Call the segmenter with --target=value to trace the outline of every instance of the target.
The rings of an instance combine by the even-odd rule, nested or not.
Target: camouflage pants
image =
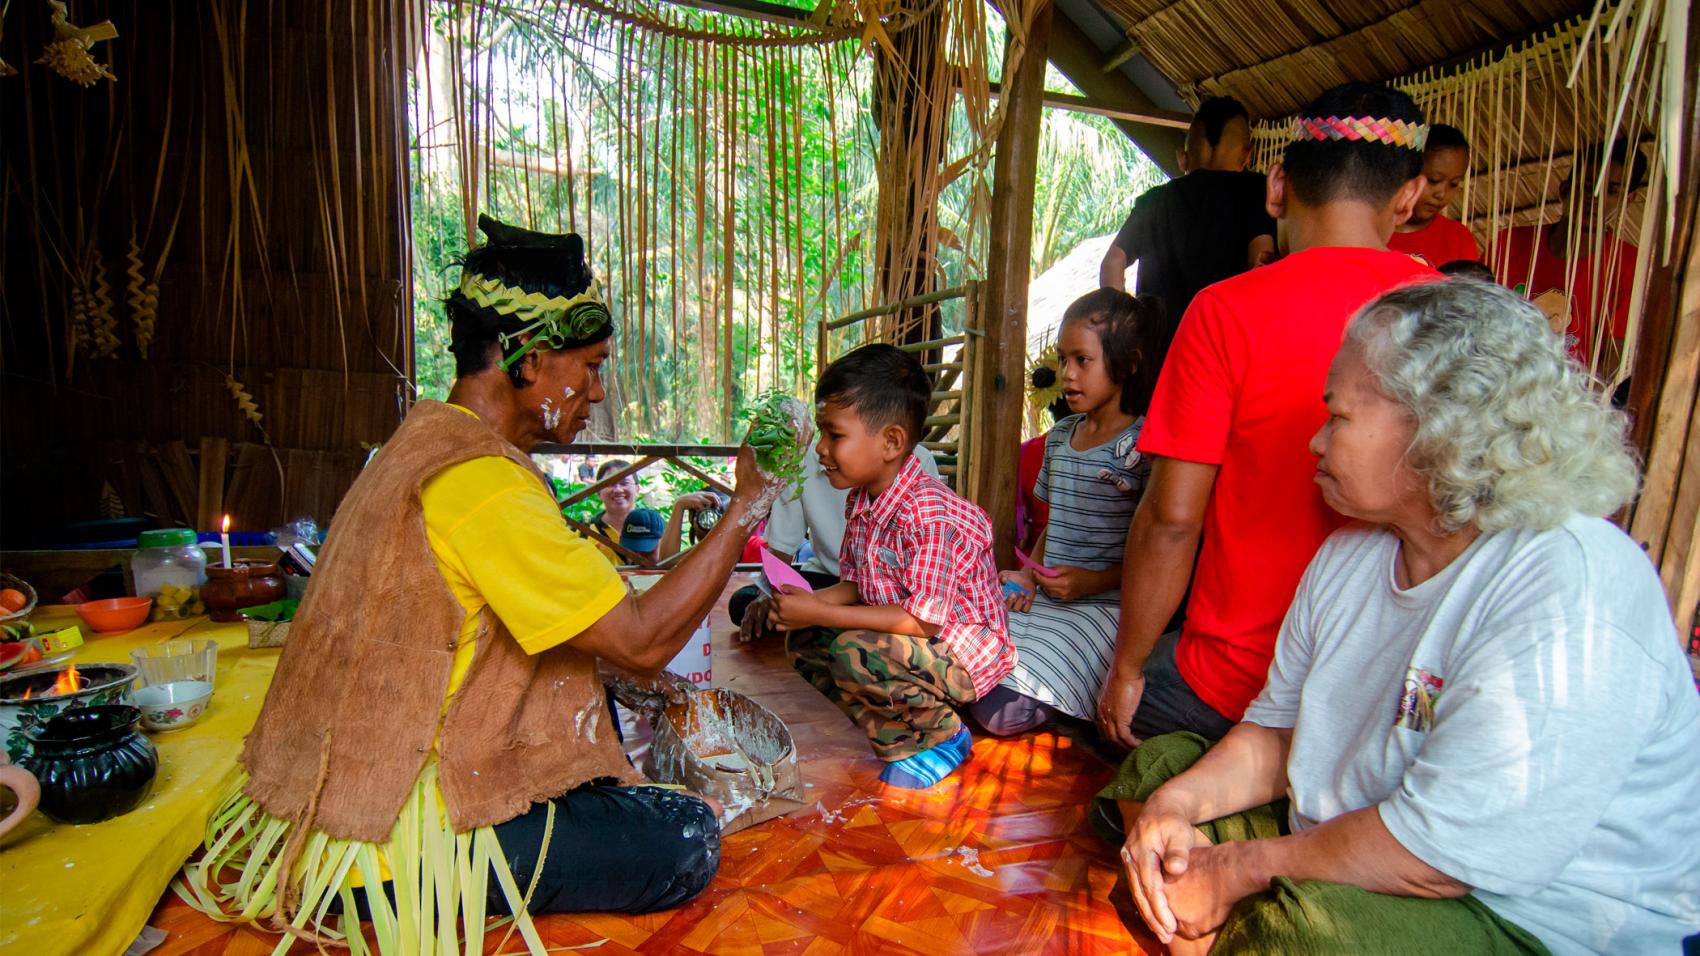
[[[822,628],[792,632],[786,640],[794,668],[866,733],[877,757],[888,762],[902,759],[946,742],[963,727],[955,708],[977,699],[969,674],[952,657],[946,644],[938,640],[862,630],[837,631]]]

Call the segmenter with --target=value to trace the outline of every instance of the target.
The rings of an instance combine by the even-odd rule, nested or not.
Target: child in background
[[[1457,128],[1443,124],[1435,124],[1430,126],[1423,156],[1423,190],[1409,218],[1396,227],[1387,244],[1389,249],[1417,257],[1432,268],[1457,260],[1481,260],[1480,251],[1474,236],[1462,223],[1443,214],[1462,185],[1469,168],[1470,150],[1466,136]]]
[[[972,740],[956,710],[992,690],[1016,662],[992,553],[992,529],[986,514],[925,473],[911,453],[922,435],[932,384],[915,358],[890,345],[867,345],[844,356],[826,368],[816,388],[819,463],[835,488],[850,489],[839,584],[811,594],[789,586],[773,600],[768,622],[791,633],[787,643],[796,669],[867,733],[876,755],[887,764],[880,779],[895,787],[926,790],[950,774],[967,758]]]
[[[1568,317],[1568,326],[1560,328],[1571,341],[1571,354],[1602,377],[1611,378],[1623,353],[1638,253],[1637,246],[1616,231],[1624,224],[1623,208],[1645,184],[1648,162],[1644,153],[1621,139],[1602,154],[1584,150],[1583,188],[1576,186],[1574,166],[1558,190],[1565,199],[1565,212],[1558,221],[1509,227],[1496,236],[1492,261],[1501,283],[1525,295],[1551,318]],[[1602,160],[1607,167],[1604,196],[1593,196],[1591,187]]]
[[[1485,264],[1477,260],[1469,259],[1458,259],[1441,264],[1436,268],[1439,273],[1446,276],[1468,278],[1486,282],[1493,283],[1497,281],[1493,271]]]
[[[1011,610],[1010,631],[1018,653],[1018,664],[999,686],[969,707],[970,713],[993,735],[1006,736],[1030,731],[1058,713],[1090,721],[1115,651],[1123,551],[1128,528],[1150,470],[1135,448],[1160,364],[1162,326],[1155,301],[1104,287],[1077,300],[1066,311],[1059,331],[1058,352],[1063,394],[1073,415],[1060,419],[1045,438],[1044,460],[1035,491],[1049,506],[1051,519],[1034,550],[1034,558],[1055,573],[1052,577],[1025,568],[1001,573]]]

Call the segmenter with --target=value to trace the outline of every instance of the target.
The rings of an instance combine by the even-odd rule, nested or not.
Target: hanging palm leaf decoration
[[[115,38],[118,34],[116,28],[107,20],[85,28],[69,23],[67,5],[59,0],[51,0],[49,6],[53,9],[52,20],[56,38],[49,42],[36,62],[46,66],[68,79],[88,88],[101,79],[116,81],[115,77],[107,66],[95,62],[90,52],[94,43]]]

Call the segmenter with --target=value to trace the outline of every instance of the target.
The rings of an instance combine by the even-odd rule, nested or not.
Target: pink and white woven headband
[[[1354,141],[1377,142],[1420,151],[1424,149],[1429,131],[1428,124],[1408,122],[1404,120],[1368,117],[1300,117],[1295,119],[1292,132],[1292,141],[1309,140],[1323,141],[1345,139]]]

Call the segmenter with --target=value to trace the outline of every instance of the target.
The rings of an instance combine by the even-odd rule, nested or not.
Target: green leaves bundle
[[[752,417],[747,440],[756,454],[756,462],[761,471],[783,488],[786,497],[799,493],[804,476],[803,463],[813,436],[813,429],[807,407],[797,399],[779,392],[770,392],[759,399]]]

